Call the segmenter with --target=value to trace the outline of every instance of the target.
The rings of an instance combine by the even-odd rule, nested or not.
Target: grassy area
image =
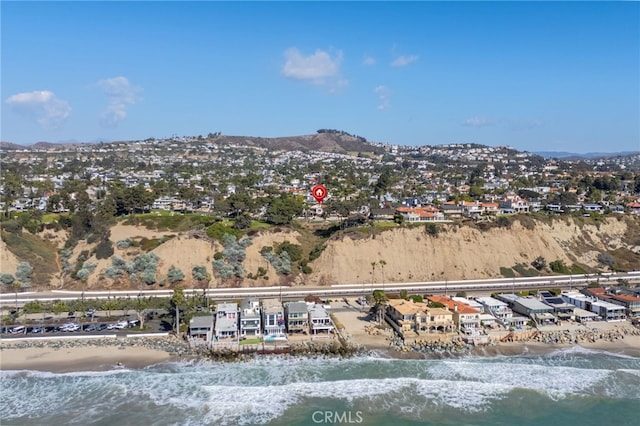
[[[263,341],[262,340],[261,338],[254,338],[250,339],[240,340],[239,343],[241,345],[250,345],[259,344]]]
[[[381,229],[385,229],[394,228],[399,227],[397,226],[399,225],[392,221],[374,221],[373,224],[375,228]]]
[[[182,232],[209,226],[216,222],[216,218],[212,216],[193,213],[182,214],[173,212],[163,211],[155,211],[150,213],[136,214],[128,216],[123,219],[123,224],[139,226],[141,225],[149,229],[163,231],[169,231]]]
[[[513,278],[515,277],[515,273],[512,268],[504,267],[500,267],[500,274],[506,278]]]
[[[525,277],[533,277],[538,276],[540,275],[539,271],[534,268],[530,268],[526,266],[528,265],[522,264],[516,264],[512,269],[516,271],[520,276]]]
[[[252,221],[249,229],[252,230],[266,230],[272,228],[273,226],[267,223],[260,221],[254,221],[256,220]]]
[[[47,224],[51,223],[56,222],[61,215],[58,213],[45,213],[42,218],[42,223]]]

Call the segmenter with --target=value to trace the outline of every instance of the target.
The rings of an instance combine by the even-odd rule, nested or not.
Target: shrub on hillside
[[[104,238],[99,242],[95,248],[95,254],[97,259],[107,259],[114,254],[113,244],[108,238]]]
[[[556,273],[567,274],[569,273],[569,269],[565,263],[563,261],[559,260],[555,260],[555,261],[550,262],[549,266],[552,271]]]
[[[29,262],[24,261],[20,262],[17,268],[15,276],[17,280],[21,283],[23,287],[31,287],[31,280],[33,272],[33,268]]]
[[[132,244],[132,240],[129,238],[126,239],[117,241],[116,246],[119,249],[124,249],[129,248]]]
[[[4,273],[0,273],[0,284],[1,284],[6,287],[10,286],[14,283],[15,279],[13,275],[12,274]]]
[[[177,268],[173,265],[172,264],[167,273],[167,280],[171,283],[175,283],[184,280],[185,276],[181,269]]]

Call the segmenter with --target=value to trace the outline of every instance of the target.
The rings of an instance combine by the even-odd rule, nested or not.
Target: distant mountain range
[[[608,158],[612,157],[632,155],[636,154],[640,154],[640,151],[625,151],[609,153],[599,152],[593,152],[581,154],[579,153],[547,151],[542,151],[538,152],[534,152],[532,153],[541,156],[545,158],[555,158],[567,160],[593,159],[602,158]]]
[[[319,151],[345,154],[363,152],[375,152],[380,153],[385,152],[382,148],[369,142],[364,138],[341,131],[328,129],[321,129],[315,134],[285,137],[267,138],[251,136],[231,136],[218,134],[202,139],[206,141],[230,145],[234,144],[259,147],[271,150],[304,151]],[[90,144],[89,142],[82,143],[76,142],[53,143],[49,142],[38,142],[29,146],[24,146],[8,142],[0,142],[0,149],[7,150],[40,149],[70,148]]]

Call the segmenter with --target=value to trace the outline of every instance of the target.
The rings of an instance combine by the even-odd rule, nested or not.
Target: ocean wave
[[[430,380],[403,377],[399,378],[347,380],[291,383],[285,386],[262,386],[244,387],[219,385],[203,387],[208,393],[206,420],[218,424],[260,424],[269,422],[283,415],[289,407],[302,403],[308,399],[339,399],[351,407],[358,401],[360,409],[365,405],[368,410],[381,411],[391,409],[420,416],[422,410],[416,408],[429,402],[435,405],[443,405],[470,412],[482,410],[492,400],[504,398],[512,388],[498,384],[439,380]]]
[[[54,412],[75,413],[77,419],[89,423],[100,421],[101,417],[134,403],[143,405],[151,410],[180,413],[184,420],[179,424],[199,424],[197,418],[208,424],[263,424],[282,417],[288,409],[312,404],[315,399],[335,401],[372,412],[393,412],[418,419],[429,413],[425,410],[451,409],[467,412],[486,411],[493,403],[521,390],[532,390],[549,399],[556,400],[571,396],[604,396],[623,399],[640,398],[640,372],[634,360],[618,359],[613,368],[592,368],[604,361],[594,361],[586,368],[573,366],[573,358],[593,359],[595,354],[579,352],[570,357],[547,358],[539,356],[524,358],[477,358],[426,360],[389,360],[368,355],[346,359],[326,359],[282,357],[267,357],[239,363],[224,363],[202,360],[195,360],[163,363],[138,370],[122,369],[96,372],[52,373],[29,371],[3,371],[0,398],[4,404],[1,418],[8,419],[24,416],[42,416]]]

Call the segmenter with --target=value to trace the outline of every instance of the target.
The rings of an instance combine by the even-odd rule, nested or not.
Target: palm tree
[[[387,263],[385,260],[382,259],[378,262],[381,268],[382,282],[382,288],[384,292],[384,267],[385,267]]]
[[[373,291],[374,277],[375,272],[375,268],[377,264],[377,262],[373,261],[375,262],[371,262],[372,270],[371,288],[371,291]]]

